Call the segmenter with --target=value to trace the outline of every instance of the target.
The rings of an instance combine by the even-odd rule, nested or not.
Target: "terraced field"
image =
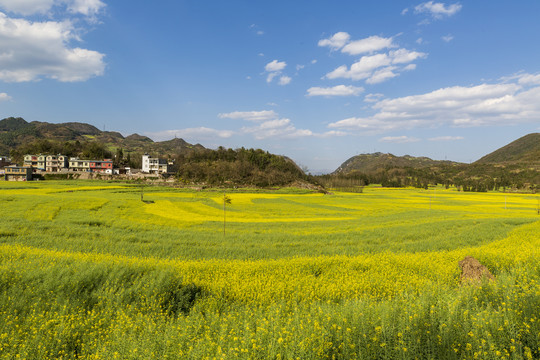
[[[296,190],[261,192],[236,190],[226,193],[232,202],[226,206],[226,234],[224,230],[223,193],[116,183],[75,181],[0,184],[0,358],[55,359],[148,359],[167,358],[282,359],[383,358],[459,359],[540,358],[540,220],[537,194],[465,193],[440,188],[431,190],[366,188],[363,194],[338,193],[327,195]],[[458,261],[469,255],[478,258],[496,277],[496,281],[472,286],[460,285]]]

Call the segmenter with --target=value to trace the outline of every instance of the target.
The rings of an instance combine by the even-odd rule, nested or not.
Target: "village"
[[[3,176],[5,181],[29,181],[43,179],[43,174],[72,174],[85,175],[96,174],[112,176],[119,175],[135,176],[144,177],[148,175],[157,176],[166,176],[173,173],[173,167],[174,163],[170,160],[152,157],[148,154],[142,155],[142,169],[134,169],[127,167],[115,169],[113,159],[81,159],[77,157],[69,157],[64,155],[38,154],[40,155],[25,154],[22,165],[12,164],[10,157],[0,156],[0,176]]]

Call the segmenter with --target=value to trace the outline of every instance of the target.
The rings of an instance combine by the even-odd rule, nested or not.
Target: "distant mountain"
[[[452,161],[443,161],[433,160],[427,157],[415,157],[407,155],[403,156],[396,156],[392,154],[376,152],[378,153],[367,154],[363,154],[352,157],[345,161],[341,166],[336,169],[334,173],[349,173],[355,171],[363,173],[373,173],[382,170],[388,170],[394,168],[422,168],[442,166],[455,165],[460,164]]]
[[[0,154],[4,155],[8,155],[10,151],[37,141],[44,140],[59,142],[99,142],[112,151],[121,148],[125,151],[132,152],[147,152],[158,156],[185,154],[192,151],[205,149],[202,145],[198,144],[194,145],[188,143],[181,139],[176,139],[160,142],[155,142],[147,137],[136,134],[125,137],[118,132],[110,131],[102,131],[92,125],[84,123],[72,122],[56,124],[35,121],[28,122],[21,118],[10,117],[0,121]]]
[[[344,185],[362,182],[366,184],[374,183],[392,187],[413,186],[427,188],[428,184],[437,184],[454,185],[466,191],[483,191],[510,188],[536,192],[540,189],[540,133],[531,133],[485,156],[471,164],[434,160],[424,157],[401,156],[379,153],[357,155],[347,160],[330,175],[320,177],[320,181],[328,186]]]
[[[497,150],[483,157],[474,163],[477,164],[498,164],[502,165],[517,164],[523,164],[540,165],[540,133],[531,133],[520,138]]]

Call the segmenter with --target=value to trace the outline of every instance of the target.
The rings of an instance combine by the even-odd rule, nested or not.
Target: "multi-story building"
[[[47,155],[40,155],[42,154],[38,155],[37,165],[37,169],[39,170],[46,171],[46,161]]]
[[[152,158],[147,153],[142,156],[142,173],[161,174],[165,174],[170,172],[170,167],[171,167],[169,163],[166,159]]]
[[[76,157],[73,157],[69,159],[69,169],[70,171],[83,172],[90,172],[90,161],[88,160],[82,160]]]
[[[38,156],[36,155],[32,155],[28,154],[24,156],[24,166],[30,166],[36,168],[37,168],[38,164]]]
[[[65,169],[67,170],[69,165],[68,157],[63,155],[47,155],[46,158],[46,171],[49,172],[57,172],[61,171]]]
[[[70,158],[69,163],[69,170],[79,172],[94,172],[112,174],[113,172],[113,162],[111,159],[99,160],[82,160],[78,158]]]
[[[51,172],[55,172],[59,171],[68,167],[68,158],[63,155],[45,155],[41,154],[37,155],[28,154],[24,156],[24,166],[31,166],[35,169],[43,171]]]
[[[103,160],[88,160],[90,161],[89,166],[91,171],[94,172],[113,174],[113,161],[110,159],[105,159]]]
[[[21,166],[11,165],[13,166],[8,166],[4,168],[4,177],[6,181],[31,181],[33,177],[32,174],[33,170],[31,166]]]

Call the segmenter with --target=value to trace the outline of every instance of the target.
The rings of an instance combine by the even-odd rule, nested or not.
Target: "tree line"
[[[505,191],[511,189],[535,192],[540,191],[540,171],[519,164],[503,166],[484,164],[464,164],[462,165],[455,165],[420,168],[396,168],[389,167],[379,169],[373,172],[367,173],[356,171],[345,173],[339,173],[317,176],[316,180],[322,185],[328,188],[360,187],[371,184],[380,184],[385,187],[406,187],[427,188],[431,185],[444,185],[447,189],[451,186],[455,187],[460,191],[484,192],[489,191]]]

